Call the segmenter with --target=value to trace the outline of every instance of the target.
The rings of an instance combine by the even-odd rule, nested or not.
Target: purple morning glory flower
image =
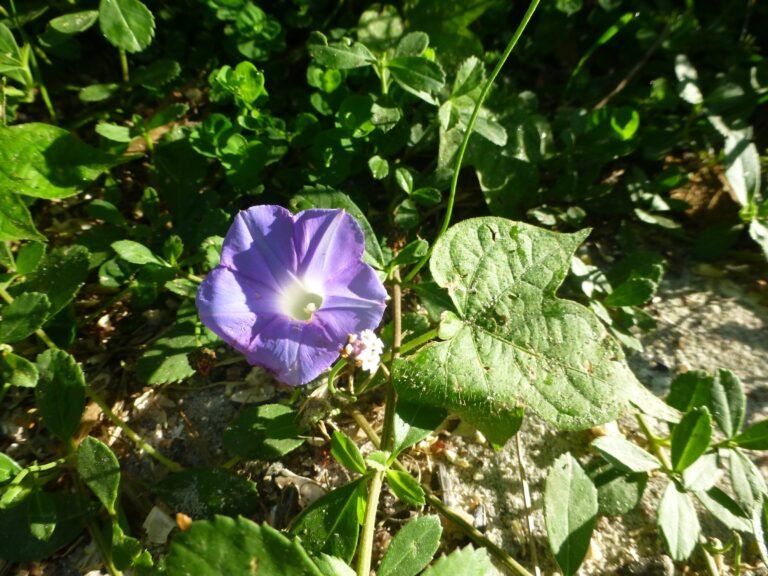
[[[225,341],[244,354],[250,363],[268,369],[282,382],[292,385],[306,384],[330,367],[351,335],[377,327],[385,309],[386,291],[373,269],[362,260],[365,243],[363,233],[354,218],[342,210],[313,209],[293,214],[280,206],[264,205],[253,207],[239,213],[224,240],[220,264],[208,274],[198,290],[196,302],[202,322]]]

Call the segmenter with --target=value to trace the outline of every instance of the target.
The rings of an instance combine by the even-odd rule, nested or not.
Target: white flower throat
[[[318,286],[311,282],[304,281],[294,278],[294,281],[284,290],[281,302],[281,306],[284,313],[297,321],[310,321],[313,317],[314,313],[321,308],[323,301],[322,292]]]

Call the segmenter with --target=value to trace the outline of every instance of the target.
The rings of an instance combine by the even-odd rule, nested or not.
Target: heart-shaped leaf
[[[521,403],[562,429],[580,429],[613,420],[626,403],[625,391],[637,386],[637,380],[626,365],[619,345],[610,337],[595,315],[579,304],[557,298],[554,293],[565,277],[574,251],[588,233],[560,234],[496,217],[470,219],[453,226],[435,245],[430,265],[435,282],[448,290],[462,324],[450,340],[429,344],[413,355],[399,360],[395,367],[396,387],[404,400],[448,408],[479,428],[493,442],[502,443],[517,431]]]

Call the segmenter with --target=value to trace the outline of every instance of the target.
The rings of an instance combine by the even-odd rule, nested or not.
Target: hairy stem
[[[404,278],[402,282],[410,282],[430,259],[432,248],[437,241],[447,230],[450,224],[457,190],[459,175],[470,137],[472,133],[481,108],[497,76],[513,51],[539,4],[540,0],[532,0],[518,27],[492,72],[488,78],[478,99],[466,128],[464,136],[455,158],[452,177],[446,211],[442,225],[430,249]]]
[[[394,364],[400,353],[402,334],[402,293],[400,284],[399,272],[394,272],[394,283],[392,287],[393,335],[391,353],[385,410],[384,423],[382,433],[382,443],[381,445],[383,450],[391,450],[394,440],[394,423],[397,398],[397,394],[394,385]]]
[[[370,572],[373,548],[373,542],[378,505],[380,495],[383,483],[384,471],[376,471],[371,480],[368,489],[368,496],[360,543],[358,551],[357,572],[357,576],[369,576]]]

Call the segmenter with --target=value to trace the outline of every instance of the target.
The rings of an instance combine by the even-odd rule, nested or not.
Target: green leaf
[[[361,474],[365,474],[366,468],[363,458],[357,446],[354,441],[341,431],[337,430],[333,433],[331,440],[331,454],[340,464],[350,470]]]
[[[4,24],[0,22],[0,73],[5,75],[19,83],[26,86],[28,81],[26,75],[23,71],[28,68],[25,56],[24,57],[10,29]]]
[[[410,243],[403,248],[391,262],[391,266],[405,266],[416,262],[426,255],[429,249],[429,243],[425,240],[419,239]]]
[[[124,143],[131,142],[135,136],[130,127],[117,125],[105,122],[99,122],[95,128],[95,132],[101,136],[113,142]]]
[[[733,440],[739,447],[751,450],[764,450],[768,449],[768,420],[764,420],[756,423],[750,426],[742,433],[736,436]]]
[[[20,275],[26,275],[35,271],[43,258],[46,249],[45,244],[38,242],[26,242],[19,250],[16,257],[16,272]]]
[[[5,454],[0,452],[0,485],[14,478],[23,468],[11,458]]]
[[[376,58],[365,45],[358,42],[352,43],[347,40],[329,45],[325,36],[315,31],[310,37],[309,52],[312,58],[320,65],[337,69],[349,69],[369,66],[376,62]]]
[[[684,561],[689,558],[698,541],[701,529],[696,511],[692,500],[688,493],[679,490],[675,482],[669,482],[659,504],[657,522],[666,543],[671,557],[677,561]]]
[[[84,527],[84,514],[79,500],[71,494],[39,492],[35,495],[34,502],[30,494],[8,506],[0,508],[0,534],[4,534],[0,541],[0,558],[9,562],[27,562],[39,560],[49,557],[53,552],[77,538]],[[53,531],[45,538],[40,538],[39,528],[45,525],[54,526]]]
[[[591,443],[591,447],[596,450],[607,460],[619,469],[629,472],[646,472],[660,468],[661,464],[657,458],[635,444],[621,437],[615,436],[603,436],[595,440]]]
[[[607,462],[603,462],[599,466],[590,468],[589,475],[598,491],[598,507],[600,516],[613,516],[625,514],[636,508],[642,497],[649,478],[647,473],[627,473]]]
[[[102,83],[100,84],[95,84],[85,87],[80,91],[79,96],[80,101],[84,103],[90,103],[101,102],[108,99],[118,92],[120,85],[113,83]]]
[[[449,341],[428,344],[412,355],[399,360],[395,366],[395,384],[403,400],[451,409],[483,432],[493,443],[502,444],[520,427],[520,402],[562,429],[580,429],[613,420],[626,403],[625,392],[638,383],[624,361],[619,344],[609,337],[602,323],[584,306],[556,298],[555,292],[567,272],[573,252],[587,233],[559,234],[497,217],[470,219],[453,226],[434,246],[430,267],[434,280],[448,291],[463,325]]]
[[[389,173],[389,164],[387,160],[377,155],[375,155],[368,160],[368,164],[372,177],[376,180],[381,180],[387,177]]]
[[[498,572],[493,566],[487,554],[487,550],[483,548],[476,550],[472,549],[470,545],[462,549],[457,549],[447,556],[440,557],[435,563],[422,573],[422,576],[498,576]]]
[[[680,374],[674,378],[670,385],[670,392],[666,400],[669,405],[683,412],[686,412],[691,409],[704,406],[709,406],[711,398],[711,391],[713,386],[714,378],[703,371],[695,370]]]
[[[760,555],[764,563],[768,565],[768,537],[768,500],[760,506],[755,508],[751,516],[752,531],[755,537]]]
[[[60,247],[53,250],[44,257],[34,273],[28,275],[23,283],[15,286],[10,290],[15,297],[19,297],[26,292],[39,292],[47,295],[50,303],[49,317],[53,317],[65,307],[75,296],[83,284],[89,270],[90,252],[82,246],[76,245],[66,247]]]
[[[340,558],[346,562],[351,561],[357,547],[359,527],[358,510],[366,495],[368,478],[362,477],[327,494],[312,504],[297,517],[290,530],[291,535],[299,537],[307,550],[314,555],[324,553]]]
[[[0,128],[0,190],[6,190],[19,194],[48,199],[64,198],[79,193],[105,171],[127,160],[107,154],[80,141],[66,130],[48,124],[29,123]]]
[[[725,140],[724,159],[727,179],[738,203],[742,206],[748,206],[754,202],[755,198],[759,197],[761,177],[760,170],[760,160],[757,148],[754,143],[749,141],[741,133],[730,133]]]
[[[404,525],[392,540],[385,554],[377,571],[377,576],[415,576],[429,564],[440,544],[440,538],[443,530],[438,516],[431,515],[416,518]]]
[[[98,20],[99,14],[98,10],[87,10],[63,15],[52,19],[49,24],[53,29],[63,34],[75,34],[83,32],[87,30]]]
[[[356,576],[356,572],[347,564],[340,559],[322,553],[319,557],[313,558],[318,568],[323,574],[323,576]]]
[[[749,232],[750,236],[759,246],[761,248],[766,259],[768,259],[768,221],[754,220],[749,224]],[[768,201],[764,205],[768,208]]]
[[[731,370],[719,369],[713,380],[709,406],[716,423],[725,436],[730,438],[739,433],[744,420],[746,401],[746,397],[743,386],[739,378]],[[765,445],[768,449],[768,431],[766,431],[767,441]]]
[[[425,498],[424,491],[416,479],[408,472],[390,469],[386,471],[387,480],[392,491],[398,499],[411,506],[423,506],[425,502]]]
[[[40,375],[39,383],[35,389],[36,404],[44,422],[52,433],[60,439],[66,441],[70,440],[78,427],[85,408],[85,380],[81,369],[72,356],[61,350],[46,350],[37,357],[37,365]]]
[[[296,411],[287,406],[279,404],[269,404],[250,407],[242,412],[226,429],[223,436],[223,444],[230,452],[241,457],[251,459],[272,460],[277,459],[294,450],[304,443],[304,439],[299,437],[302,432],[298,424]]]
[[[156,493],[175,511],[181,512],[193,518],[210,518],[217,514],[229,516],[244,515],[248,516],[256,512],[260,506],[260,494],[256,484],[225,469],[205,468],[194,468],[171,474],[165,477],[155,488]]]
[[[190,303],[186,303],[178,312],[176,322],[171,328],[160,337],[151,343],[144,353],[138,359],[135,366],[137,378],[150,385],[158,385],[181,381],[193,375],[195,371],[189,361],[189,355],[200,347],[208,345],[216,341],[216,337],[208,330],[204,329],[198,334],[199,324],[194,306]]]
[[[398,185],[404,192],[410,195],[413,189],[413,177],[410,171],[407,168],[399,167],[395,171],[395,178]]]
[[[400,87],[430,104],[438,105],[438,101],[434,95],[445,85],[445,74],[439,64],[423,57],[401,56],[390,59],[386,64],[394,79]]]
[[[411,196],[412,199],[419,204],[426,206],[434,206],[440,203],[442,199],[442,195],[438,189],[430,187],[422,187],[412,191]]]
[[[35,364],[22,357],[10,352],[0,353],[0,384],[9,384],[12,386],[32,388],[36,386],[39,379],[39,373]]]
[[[29,495],[30,517],[29,523],[30,533],[36,538],[42,541],[49,541],[54,532],[56,527],[56,513],[55,508],[45,494],[36,490]]]
[[[120,526],[118,522],[112,522],[112,528],[111,551],[115,567],[119,570],[125,570],[129,568],[140,569],[133,572],[137,574],[142,574],[141,568],[151,568],[153,564],[152,558],[149,552],[143,548],[140,541],[125,534]]]
[[[485,68],[482,62],[476,56],[471,56],[462,63],[458,70],[452,87],[451,94],[452,99],[467,95],[481,87],[485,79]]]
[[[392,452],[395,456],[407,448],[426,438],[437,428],[447,415],[447,411],[426,406],[399,401],[396,407],[394,432],[395,440]]]
[[[578,463],[568,452],[555,460],[547,476],[544,495],[544,512],[548,542],[558,564],[566,576],[576,573],[587,552],[596,520],[598,509],[597,489]]]
[[[140,52],[149,46],[154,35],[155,24],[153,15],[145,5],[138,0],[101,0],[99,7],[99,20],[101,31],[110,43],[116,47],[132,53]]]
[[[764,500],[764,495],[768,494],[768,488],[760,470],[747,456],[737,449],[733,449],[728,452],[730,457],[729,468],[729,475],[736,500],[744,512],[748,514]]]
[[[261,576],[323,576],[298,542],[291,541],[279,532],[267,525],[260,526],[243,517],[233,518],[218,516],[209,521],[195,521],[186,532],[177,533],[172,542],[165,563],[167,573],[172,575],[193,574],[197,576],[211,576],[257,574]]]
[[[395,51],[395,57],[408,56],[417,57],[422,55],[429,45],[429,37],[425,32],[411,32],[403,36],[400,40]]]
[[[355,218],[362,230],[365,237],[366,245],[365,252],[367,260],[377,268],[383,269],[385,259],[375,234],[365,215],[349,196],[326,186],[319,185],[317,186],[303,188],[301,192],[293,197],[290,202],[290,206],[293,211],[305,210],[310,208],[343,209]]]
[[[413,200],[409,199],[406,199],[395,208],[394,218],[395,224],[399,227],[407,230],[415,228],[419,226],[421,219],[421,212]]]
[[[712,487],[707,492],[699,491],[693,493],[701,503],[716,519],[730,529],[745,532],[750,532],[750,527],[749,518],[744,516],[744,512],[740,508],[738,504],[727,494],[717,487]]]
[[[50,305],[47,295],[36,292],[28,292],[19,296],[11,303],[0,308],[0,343],[11,343],[28,337],[41,327],[47,318]]]
[[[673,430],[671,438],[671,457],[673,469],[677,471],[682,471],[698,459],[709,447],[712,431],[710,414],[706,407],[699,407],[687,412]]]
[[[692,492],[709,490],[720,478],[719,459],[718,454],[713,452],[699,457],[695,462],[684,470],[682,475],[683,487],[687,490]]]
[[[95,438],[89,436],[78,446],[76,461],[77,471],[85,483],[93,492],[112,517],[117,514],[116,505],[118,496],[120,480],[120,468],[117,458],[108,446]]]
[[[153,264],[161,266],[168,266],[168,264],[158,257],[147,247],[137,242],[129,240],[123,240],[112,243],[111,246],[122,259],[130,263],[142,266],[149,264]]]
[[[21,197],[8,191],[0,186],[0,241],[33,240],[39,242],[46,242],[46,238],[39,232],[35,226],[28,208]],[[0,181],[2,181],[2,168],[0,168]]]
[[[153,61],[146,66],[138,69],[134,73],[132,70],[132,81],[135,83],[150,89],[158,89],[175,79],[181,74],[181,66],[177,61],[167,58],[160,58]],[[187,104],[177,103],[170,106],[169,109],[176,111],[187,108]],[[159,126],[156,122],[157,115],[156,115],[149,124],[150,128]],[[164,111],[157,114],[163,115]]]

